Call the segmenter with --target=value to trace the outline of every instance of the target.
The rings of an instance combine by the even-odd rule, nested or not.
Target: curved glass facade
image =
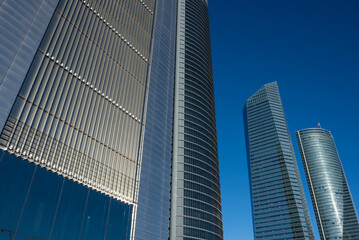
[[[296,135],[308,184],[319,231],[322,240],[329,239],[346,239],[350,240],[359,239],[359,226],[358,219],[343,168],[331,133],[327,130],[319,128],[311,128],[297,131]]]
[[[175,89],[173,144],[172,177],[171,222],[170,236],[172,240],[181,239],[200,239],[219,240],[223,239],[221,204],[216,125],[214,95],[212,69],[208,9],[207,1],[201,0],[178,0],[176,72]]]
[[[310,219],[306,201],[291,140],[277,84],[278,83],[274,82],[264,86],[247,100],[244,109],[244,118],[247,152],[251,197],[253,223],[255,239],[275,240],[282,239],[314,239],[314,235]]]

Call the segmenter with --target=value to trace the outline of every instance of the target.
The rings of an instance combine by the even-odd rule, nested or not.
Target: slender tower
[[[176,40],[177,0],[157,0],[155,28],[153,44],[153,49],[150,79],[148,93],[148,101],[146,115],[146,120],[141,168],[140,169],[141,174],[139,183],[138,204],[134,230],[134,238],[137,240],[168,240],[169,229],[171,167],[172,133],[174,79]]]
[[[251,198],[253,221],[255,239],[314,239],[313,231],[295,156],[277,84],[278,83],[274,82],[265,85],[246,101],[244,109],[244,121],[245,127]]]
[[[319,128],[310,128],[297,131],[296,135],[305,172],[309,188],[320,236],[322,240],[337,239],[359,239],[359,229],[358,218],[341,162],[336,148],[335,143],[330,131]]]
[[[214,95],[212,71],[210,37],[209,27],[208,4],[206,0],[178,0],[176,68],[174,114],[173,145],[172,176],[170,240],[197,239],[223,240],[223,236],[218,158]]]

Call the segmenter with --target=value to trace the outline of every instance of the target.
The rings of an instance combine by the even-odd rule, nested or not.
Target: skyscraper
[[[274,82],[265,85],[247,100],[243,111],[244,119],[247,152],[251,197],[254,233],[256,239],[314,239],[313,231],[295,156],[277,84],[278,83]]]
[[[208,239],[212,240],[223,239],[221,204],[216,125],[212,68],[208,10],[208,4],[206,0],[178,0],[176,67],[174,113],[173,142],[172,177],[171,200],[170,240],[186,239]]]
[[[48,239],[127,239],[131,238],[142,239],[167,239],[169,207],[153,201],[168,201],[170,186],[170,152],[171,148],[173,80],[175,39],[176,1],[156,0],[77,0],[15,1],[5,0],[0,3],[1,38],[0,47],[0,189],[2,193],[0,199],[0,228],[15,234],[15,239],[29,239],[33,237]],[[162,180],[157,192],[152,194],[151,183]],[[166,163],[162,170],[154,169],[154,165]],[[148,134],[145,134],[147,114],[149,119]],[[143,158],[146,162],[141,172]],[[161,122],[155,114],[161,114]],[[163,144],[157,147],[156,142]],[[159,123],[163,129],[158,129]]]
[[[169,219],[172,239],[223,239],[216,128],[207,0],[105,0],[51,0],[34,2],[2,0],[0,4],[1,39],[0,48],[0,191],[4,193],[0,198],[0,229],[12,234],[16,239],[161,239],[167,239],[169,235]]]
[[[296,135],[305,172],[320,235],[322,240],[335,239],[359,239],[359,227],[358,218],[341,162],[336,148],[335,143],[330,131],[319,128],[310,128],[297,131]]]
[[[171,172],[172,129],[175,58],[176,32],[176,20],[177,0],[158,0],[156,10],[156,18],[151,69],[148,98],[145,130],[140,179],[138,203],[135,230],[135,239],[152,240],[168,240],[169,230],[170,188]]]

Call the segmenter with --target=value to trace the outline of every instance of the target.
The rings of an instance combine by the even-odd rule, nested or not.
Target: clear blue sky
[[[322,127],[331,131],[336,142],[349,185],[357,210],[359,210],[359,125],[359,1],[353,0],[300,1],[276,0],[233,0],[229,1],[209,0],[213,65],[214,73],[221,179],[224,233],[225,240],[245,239],[253,239],[251,210],[243,125],[242,110],[245,100],[264,84],[274,81],[278,83],[302,178],[304,188],[308,189],[303,172],[303,168],[294,134],[296,130],[315,126],[320,122]],[[309,195],[306,193],[314,230],[318,238],[318,232]]]

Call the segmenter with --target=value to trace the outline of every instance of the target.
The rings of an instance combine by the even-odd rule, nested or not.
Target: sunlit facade
[[[216,124],[208,11],[208,2],[204,0],[53,0],[27,1],[0,0],[0,181],[0,212],[0,239],[8,239],[9,234],[17,239],[111,239],[128,240],[207,239],[222,240],[223,236]]]
[[[265,85],[247,100],[243,111],[244,119],[250,186],[254,234],[255,239],[271,240],[286,239],[314,239],[314,235],[310,219],[306,201],[291,140],[277,84],[278,83],[274,82]]]
[[[168,239],[171,146],[176,18],[176,1],[157,0],[67,0],[19,1],[3,0],[0,5],[0,58],[0,192],[0,230],[0,239],[8,239],[10,233],[17,239],[141,239]],[[153,185],[160,181],[162,185],[153,191]]]
[[[338,239],[345,239],[350,240],[359,239],[359,227],[358,218],[355,207],[338,153],[336,148],[335,143],[330,131],[320,128],[310,128],[301,130],[296,132],[296,136],[300,151],[310,193],[316,218],[321,240]]]
[[[213,240],[223,240],[223,235],[218,154],[214,94],[212,70],[210,36],[209,27],[208,4],[206,0],[178,0],[176,67],[174,113],[172,174],[170,234],[170,240],[208,239]]]

